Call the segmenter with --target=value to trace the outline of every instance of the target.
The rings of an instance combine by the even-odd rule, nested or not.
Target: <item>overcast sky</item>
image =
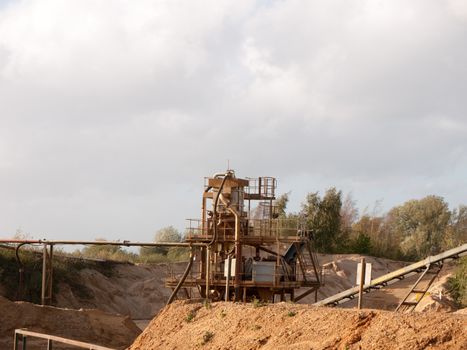
[[[114,239],[151,240],[155,230],[171,224],[182,230],[185,218],[199,216],[204,176],[226,169],[228,160],[239,176],[277,176],[281,193],[291,191],[290,210],[298,210],[307,192],[322,191],[331,186],[353,194],[360,211],[382,199],[382,212],[407,200],[433,194],[442,196],[454,207],[467,201],[467,1],[416,0],[228,1],[13,0],[0,0],[0,237],[12,237],[19,228],[36,238],[65,239]]]

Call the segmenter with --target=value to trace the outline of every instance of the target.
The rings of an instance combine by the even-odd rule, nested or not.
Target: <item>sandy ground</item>
[[[256,308],[253,304],[214,303],[208,308],[200,304],[185,302],[176,302],[163,310],[129,348],[129,350],[174,349],[343,349],[453,349],[467,349],[467,316],[433,312],[405,314],[365,309],[361,311],[353,309],[319,308],[303,305],[287,303],[272,304]]]
[[[30,330],[97,344],[117,349],[125,349],[140,333],[139,328],[127,317],[107,313],[97,310],[74,310],[46,307],[24,302],[12,302],[0,296],[0,349],[13,349],[13,342],[14,330],[18,328],[26,328]],[[35,341],[31,338],[28,342],[28,350],[45,349],[44,341]],[[63,349],[67,347],[54,346],[54,349]]]
[[[165,264],[153,265],[140,265],[122,264],[116,265],[113,277],[107,277],[95,270],[87,269],[82,270],[78,283],[86,285],[91,290],[91,298],[83,299],[67,285],[61,285],[58,294],[56,294],[57,306],[74,309],[85,308],[98,308],[104,311],[128,316],[135,320],[136,325],[143,331],[150,321],[164,306],[171,291],[163,286],[170,269],[181,272],[185,269],[186,263],[180,263],[169,266]],[[61,328],[63,335],[72,338],[83,337],[84,341],[100,341],[104,344],[128,345],[139,334],[135,325],[122,317],[94,311],[61,310],[54,308],[44,308],[26,303],[12,303],[2,298],[0,302],[0,349],[6,348],[2,344],[10,344],[14,328],[23,327],[35,327],[52,333]],[[325,285],[318,293],[318,300],[332,295],[354,286],[356,277],[356,268],[361,256],[344,254],[345,255],[319,255],[320,262],[323,266]],[[365,294],[364,307],[379,309],[394,310],[409,288],[414,282],[417,276],[403,280],[381,290]],[[452,272],[452,265],[446,265],[427,295],[421,301],[416,311],[454,311],[455,307],[445,290],[444,284]],[[402,267],[408,263],[379,258],[366,257],[367,262],[373,263],[373,279]],[[310,304],[314,302],[314,295],[310,295],[299,302]],[[341,305],[342,308],[352,308],[357,304],[355,300]],[[97,325],[95,329],[103,329],[98,332],[88,328],[91,319]],[[121,338],[118,334],[129,327],[130,331]],[[64,324],[59,321],[66,318]]]

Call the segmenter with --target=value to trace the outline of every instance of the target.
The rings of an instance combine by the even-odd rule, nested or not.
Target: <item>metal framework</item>
[[[218,173],[206,179],[202,198],[201,219],[189,219],[185,239],[186,244],[201,244],[193,247],[190,262],[182,276],[173,276],[166,281],[166,286],[174,290],[170,303],[181,288],[186,289],[197,288],[201,297],[211,300],[222,300],[247,301],[255,298],[263,300],[274,301],[276,294],[284,301],[288,294],[290,300],[296,301],[317,290],[321,286],[320,269],[313,246],[312,234],[305,229],[304,221],[297,218],[289,219],[279,215],[274,204],[277,181],[274,177],[244,178],[237,178],[233,170],[229,170],[224,173]],[[302,288],[306,291],[296,297],[295,290]]]
[[[183,247],[190,248],[202,246],[206,245],[202,243],[165,242],[142,242],[120,241],[85,241],[63,240],[47,240],[43,239],[37,240],[5,239],[0,239],[0,248],[4,248],[15,249],[16,256],[18,260],[20,281],[19,282],[19,290],[21,292],[24,269],[19,258],[19,250],[26,245],[42,245],[42,254],[39,252],[35,252],[42,255],[42,268],[41,291],[41,305],[51,305],[53,296],[53,256],[54,246],[61,245],[103,245],[120,246],[161,247]]]

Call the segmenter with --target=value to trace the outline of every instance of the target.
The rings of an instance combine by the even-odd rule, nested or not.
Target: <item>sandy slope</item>
[[[136,326],[129,318],[117,315],[110,314],[97,310],[75,310],[63,309],[52,307],[46,307],[24,302],[12,302],[0,296],[0,349],[13,349],[13,337],[15,328],[28,328],[29,330],[57,335],[82,341],[94,343],[119,349],[123,349],[130,344],[140,332]],[[40,348],[37,342],[28,343],[28,349],[44,349],[44,344]]]
[[[105,311],[127,315],[134,319],[152,319],[157,312],[164,306],[171,292],[171,291],[164,286],[164,281],[167,276],[169,266],[167,264],[147,265],[117,264],[112,277],[107,277],[96,270],[89,269],[85,269],[80,272],[80,279],[79,283],[88,287],[92,293],[92,297],[89,299],[80,298],[77,293],[64,283],[59,286],[59,292],[56,296],[56,305],[60,307],[73,308],[97,308]],[[179,267],[182,268],[186,265],[183,263],[179,264],[174,264],[175,268]]]
[[[199,304],[184,302],[176,302],[162,311],[136,340],[128,350],[177,349],[336,349],[424,349],[467,349],[467,316],[442,313],[426,313],[402,314],[384,311],[328,308],[317,308],[304,305],[282,303],[269,305],[262,307],[255,307],[251,304],[213,303],[209,309]]]

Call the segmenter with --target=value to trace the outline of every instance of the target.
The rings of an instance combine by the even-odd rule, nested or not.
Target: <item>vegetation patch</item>
[[[203,345],[206,344],[211,341],[214,336],[214,333],[209,331],[206,331],[203,335],[203,339],[202,343]]]
[[[457,304],[461,307],[467,307],[467,256],[462,258],[458,262],[454,276],[453,276],[448,279],[448,290],[451,296]]]

